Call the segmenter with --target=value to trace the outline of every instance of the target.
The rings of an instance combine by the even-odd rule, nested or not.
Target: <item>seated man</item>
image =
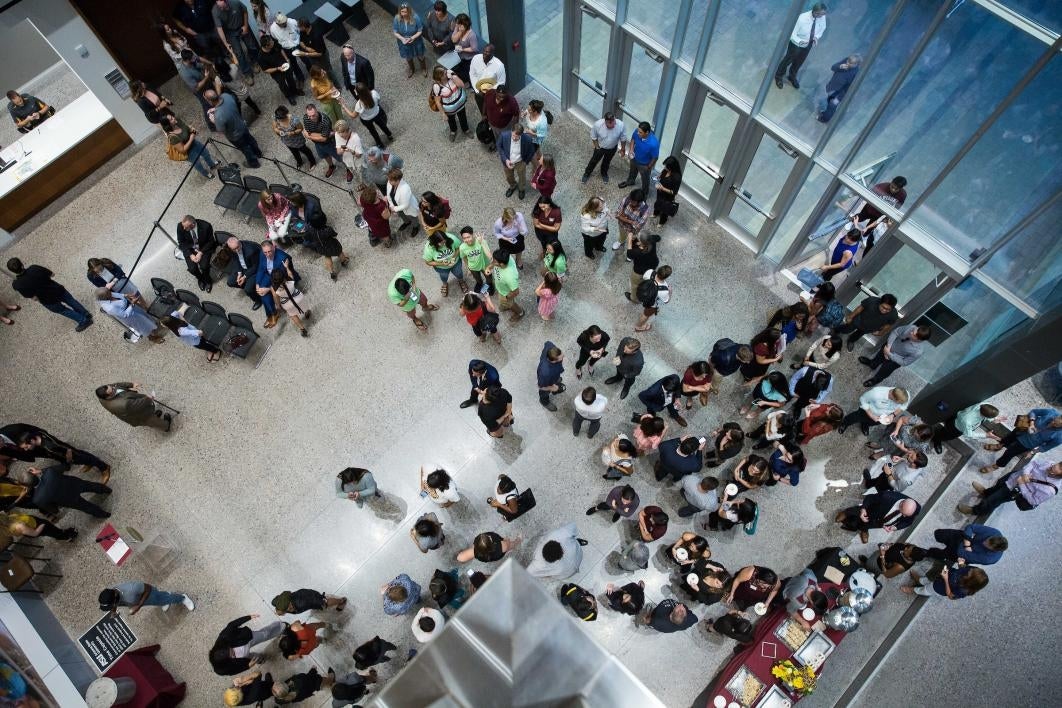
[[[55,114],[55,109],[34,96],[27,94],[20,94],[16,91],[10,89],[6,94],[9,101],[8,110],[17,128],[20,133],[27,133]]]
[[[868,530],[874,528],[880,528],[890,533],[910,526],[921,507],[915,500],[897,491],[889,490],[864,496],[861,506],[853,506],[838,512],[835,518],[845,529],[859,531],[861,543],[867,543],[869,537]]]
[[[218,245],[215,239],[213,227],[208,221],[197,219],[190,215],[185,215],[179,223],[176,231],[177,235],[178,247],[183,255],[189,273],[196,277],[200,290],[210,293],[212,289],[212,280],[210,270],[211,260]]]
[[[261,258],[259,258],[255,277],[255,290],[265,308],[267,319],[265,327],[271,328],[277,323],[279,316],[276,311],[276,304],[272,295],[272,274],[275,268],[283,267],[287,274],[287,279],[298,282],[302,277],[295,271],[291,257],[284,251],[276,247],[272,240],[266,239],[260,243]]]
[[[259,310],[263,305],[262,299],[256,288],[256,277],[262,253],[261,247],[256,243],[246,240],[240,240],[231,236],[226,242],[225,249],[217,253],[214,258],[216,265],[228,275],[227,286],[241,289],[253,301],[252,310]]]

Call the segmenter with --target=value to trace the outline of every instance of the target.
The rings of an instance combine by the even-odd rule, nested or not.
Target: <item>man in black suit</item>
[[[177,231],[178,246],[184,257],[187,266],[188,272],[197,278],[199,289],[209,293],[212,289],[212,283],[210,269],[211,260],[217,247],[212,225],[204,220],[196,219],[190,215],[185,215],[178,224]]]
[[[889,490],[864,496],[861,505],[847,508],[837,513],[835,520],[845,529],[859,531],[861,543],[868,543],[868,529],[881,528],[889,533],[911,526],[921,507],[915,500],[899,492]]]
[[[259,244],[248,240],[239,240],[231,236],[226,243],[226,249],[228,258],[224,270],[228,275],[227,284],[231,287],[240,289],[253,300],[252,310],[259,310],[263,305],[261,297],[257,291],[255,281],[262,252]]]
[[[344,83],[348,91],[354,94],[354,85],[358,83],[364,83],[371,91],[374,87],[374,72],[370,61],[366,58],[355,52],[351,45],[347,44],[342,48],[341,65],[343,73]]]

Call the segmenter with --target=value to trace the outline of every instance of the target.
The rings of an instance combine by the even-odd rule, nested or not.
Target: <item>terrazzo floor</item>
[[[73,637],[100,618],[95,596],[103,586],[137,578],[196,598],[197,611],[148,609],[129,620],[143,644],[162,643],[159,659],[188,686],[188,706],[216,705],[228,681],[211,673],[206,652],[225,623],[249,612],[271,617],[270,599],[281,590],[308,587],[349,597],[344,614],[326,614],[339,630],[309,657],[290,663],[272,653],[266,667],[280,678],[310,666],[350,671],[352,648],[377,634],[399,645],[398,658],[415,645],[407,618],[382,614],[378,587],[403,572],[426,588],[433,570],[455,568],[454,555],[482,530],[524,537],[515,558],[527,564],[539,535],[573,520],[589,543],[577,582],[600,593],[607,582],[645,579],[648,600],[658,601],[674,592],[658,554],[645,572],[622,575],[611,557],[632,529],[583,512],[611,487],[600,478],[599,447],[619,432],[628,432],[637,397],[620,401],[600,371],[593,381],[611,400],[598,438],[571,438],[571,397],[580,389],[573,372],[577,333],[596,322],[617,339],[630,334],[638,315],[623,298],[629,265],[610,251],[592,263],[581,256],[577,212],[588,197],[599,193],[614,207],[622,195],[623,161],[613,166],[611,185],[577,180],[588,155],[585,126],[549,105],[558,116],[547,145],[557,157],[561,185],[555,197],[566,215],[561,237],[572,259],[555,322],[542,322],[533,312],[534,269],[524,267],[521,300],[529,315],[514,326],[502,320],[502,344],[478,343],[457,311],[457,296],[440,299],[432,271],[420,260],[421,242],[405,239],[394,250],[370,249],[348,195],[301,176],[305,188],[319,196],[354,260],[335,284],[301,248],[293,251],[314,315],[307,340],[285,322],[267,331],[245,297],[219,283],[207,298],[250,316],[263,336],[250,360],[212,363],[170,336],[163,345],[125,343],[117,326],[103,317],[82,335],[69,322],[29,302],[0,333],[0,352],[9,366],[0,386],[4,422],[30,421],[106,458],[115,468],[109,505],[116,527],[163,532],[175,540],[181,556],[166,574],[153,574],[138,557],[117,569],[90,541],[101,525],[73,511],[65,517],[84,531],[76,544],[48,549],[65,578],[48,588],[47,602]],[[156,217],[170,232],[188,212],[242,238],[260,240],[262,231],[211,205],[219,184],[193,173],[166,212],[159,216],[185,171],[167,160],[161,138],[146,146],[21,238],[4,254],[47,266],[86,305],[93,290],[83,275],[86,258],[105,256],[131,267]],[[634,392],[704,356],[717,338],[749,339],[783,301],[782,292],[740,244],[685,206],[663,229],[662,260],[674,268],[675,297],[642,340],[647,363]],[[448,143],[442,118],[425,110],[426,78],[405,79],[382,10],[370,4],[370,29],[352,33],[355,46],[371,60],[413,191],[433,190],[451,200],[454,225],[470,224],[486,234],[505,205],[529,210],[533,199],[507,201],[499,161],[471,139]],[[839,545],[866,551],[832,522],[834,512],[857,501],[864,440],[853,431],[816,440],[806,448],[811,462],[801,486],[753,492],[762,509],[758,533],[709,533],[715,558],[734,572],[751,563],[771,567],[784,577],[799,571],[820,547]],[[596,623],[582,625],[670,706],[688,706],[730,655],[732,643],[698,628],[671,636],[655,634],[606,609]],[[102,410],[92,391],[103,382],[137,380],[182,412],[172,435],[128,427]],[[493,362],[513,396],[516,425],[502,441],[489,438],[472,409],[457,409],[468,392],[466,366],[471,357]],[[403,267],[411,267],[439,310],[428,317],[431,332],[421,335],[386,298],[387,281]],[[553,340],[568,354],[567,391],[552,414],[537,404],[534,371],[545,340]],[[132,279],[144,288],[157,276],[194,291],[194,283],[163,234],[155,233]],[[332,494],[333,477],[347,465],[372,468],[387,504],[362,510]],[[501,472],[535,491],[538,508],[509,525],[484,503]],[[437,461],[451,472],[463,497],[459,505],[440,511],[418,495],[418,466]],[[705,433],[737,415],[741,392],[731,379],[707,408],[687,412],[690,433]],[[444,548],[421,555],[407,537],[413,521],[425,510],[436,510],[447,531]],[[674,513],[681,502],[675,488],[654,481],[648,460],[631,479],[641,498]],[[846,409],[855,404],[864,374],[853,353],[836,366],[835,400]],[[175,81],[164,87],[186,119],[202,128],[198,103]],[[926,499],[954,456],[936,456],[912,495]],[[262,117],[252,128],[267,157],[289,158]],[[273,83],[261,75],[252,91],[267,114],[281,100]],[[676,517],[660,546],[694,525]],[[901,610],[908,600],[890,588],[887,602]],[[919,382],[901,370],[894,382],[915,389]],[[700,618],[718,616],[722,608],[694,606]],[[275,183],[281,176],[268,164],[256,173]],[[401,660],[380,667],[385,680],[401,668]],[[17,300],[5,283],[0,298]],[[344,187],[340,170],[330,182]]]

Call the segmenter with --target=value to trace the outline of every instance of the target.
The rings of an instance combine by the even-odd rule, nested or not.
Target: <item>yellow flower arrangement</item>
[[[806,696],[814,691],[817,678],[812,668],[807,666],[798,666],[791,659],[786,659],[775,664],[772,668],[771,673],[776,678],[787,688],[792,692],[802,696]]]

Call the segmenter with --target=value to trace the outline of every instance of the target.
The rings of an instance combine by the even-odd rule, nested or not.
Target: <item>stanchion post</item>
[[[158,221],[155,221],[153,226],[163,232],[166,237],[176,246],[179,245],[178,241],[172,236],[169,233]]]

